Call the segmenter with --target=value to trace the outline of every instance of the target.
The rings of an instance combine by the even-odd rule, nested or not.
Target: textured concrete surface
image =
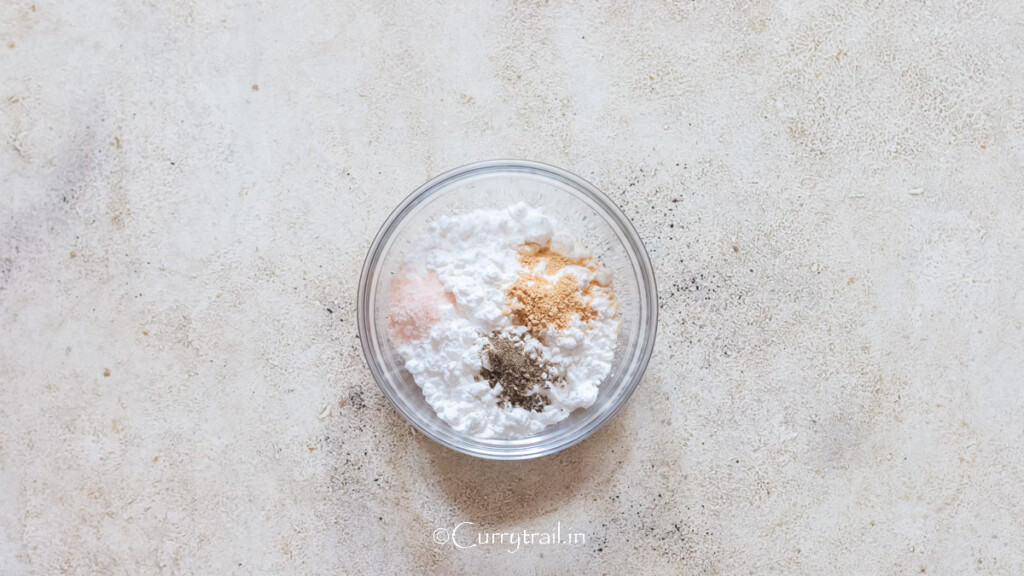
[[[1022,574],[1024,563],[1024,8],[1019,1],[844,2],[510,3],[224,2],[69,2],[6,0],[0,12],[0,574],[82,574],[597,573],[768,574]],[[604,189],[634,221],[650,250],[659,277],[662,324],[649,375],[623,413],[594,438],[557,456],[525,463],[485,463],[447,451],[411,432],[371,381],[357,342],[353,308],[359,265],[377,226],[408,191],[439,171],[476,159],[510,156],[543,160],[576,171]],[[461,545],[488,531],[583,532],[585,544],[455,547],[432,539],[462,521]]]

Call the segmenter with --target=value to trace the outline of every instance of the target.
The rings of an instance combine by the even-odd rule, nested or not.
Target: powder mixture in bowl
[[[619,324],[610,276],[575,239],[559,231],[556,220],[537,208],[518,203],[502,209],[478,210],[439,218],[430,224],[409,255],[399,276],[393,279],[389,293],[389,334],[410,373],[439,417],[457,430],[481,438],[521,438],[535,434],[567,417],[574,410],[591,406],[597,398],[599,385],[611,370]]]

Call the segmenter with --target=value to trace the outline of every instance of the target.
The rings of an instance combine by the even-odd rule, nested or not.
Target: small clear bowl
[[[449,448],[478,457],[503,460],[524,459],[549,455],[578,443],[596,431],[623,406],[644,375],[655,341],[657,322],[657,295],[653,267],[636,231],[619,209],[593,185],[562,169],[536,162],[519,160],[489,160],[458,167],[435,178],[418,188],[392,212],[374,239],[363,266],[358,291],[357,316],[361,346],[374,379],[399,412],[424,435]],[[601,265],[612,272],[620,324],[613,367],[601,385],[598,397],[590,408],[576,410],[566,418],[535,435],[520,439],[481,439],[456,431],[436,415],[410,374],[404,370],[402,360],[387,335],[389,279],[399,273],[406,254],[430,221],[441,215],[510,205],[521,200],[541,208],[558,221],[559,230],[576,236]]]

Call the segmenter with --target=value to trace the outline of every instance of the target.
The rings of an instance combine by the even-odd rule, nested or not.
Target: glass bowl
[[[389,216],[374,239],[364,263],[358,288],[357,319],[362,348],[374,379],[399,412],[424,435],[449,448],[477,457],[506,460],[531,458],[551,454],[578,443],[596,431],[623,406],[644,375],[655,341],[657,322],[657,294],[652,264],[636,232],[621,211],[591,184],[564,170],[537,162],[518,160],[489,160],[458,167],[429,181],[410,194]],[[520,439],[480,439],[457,431],[438,417],[403,364],[388,336],[387,302],[391,277],[398,273],[405,259],[403,254],[424,230],[427,223],[440,215],[513,204],[519,200],[541,208],[558,221],[560,230],[574,235],[603,267],[612,272],[620,324],[615,356],[610,372],[601,385],[597,400],[588,408],[575,410],[565,419],[544,429],[540,434]]]

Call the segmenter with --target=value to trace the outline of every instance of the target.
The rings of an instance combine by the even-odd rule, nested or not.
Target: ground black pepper
[[[549,363],[538,357],[525,351],[523,340],[495,331],[490,334],[482,352],[485,367],[481,368],[481,374],[489,383],[492,389],[500,383],[499,405],[503,407],[516,406],[532,411],[541,412],[551,401],[544,391],[550,389],[550,382],[555,379],[555,372]]]

